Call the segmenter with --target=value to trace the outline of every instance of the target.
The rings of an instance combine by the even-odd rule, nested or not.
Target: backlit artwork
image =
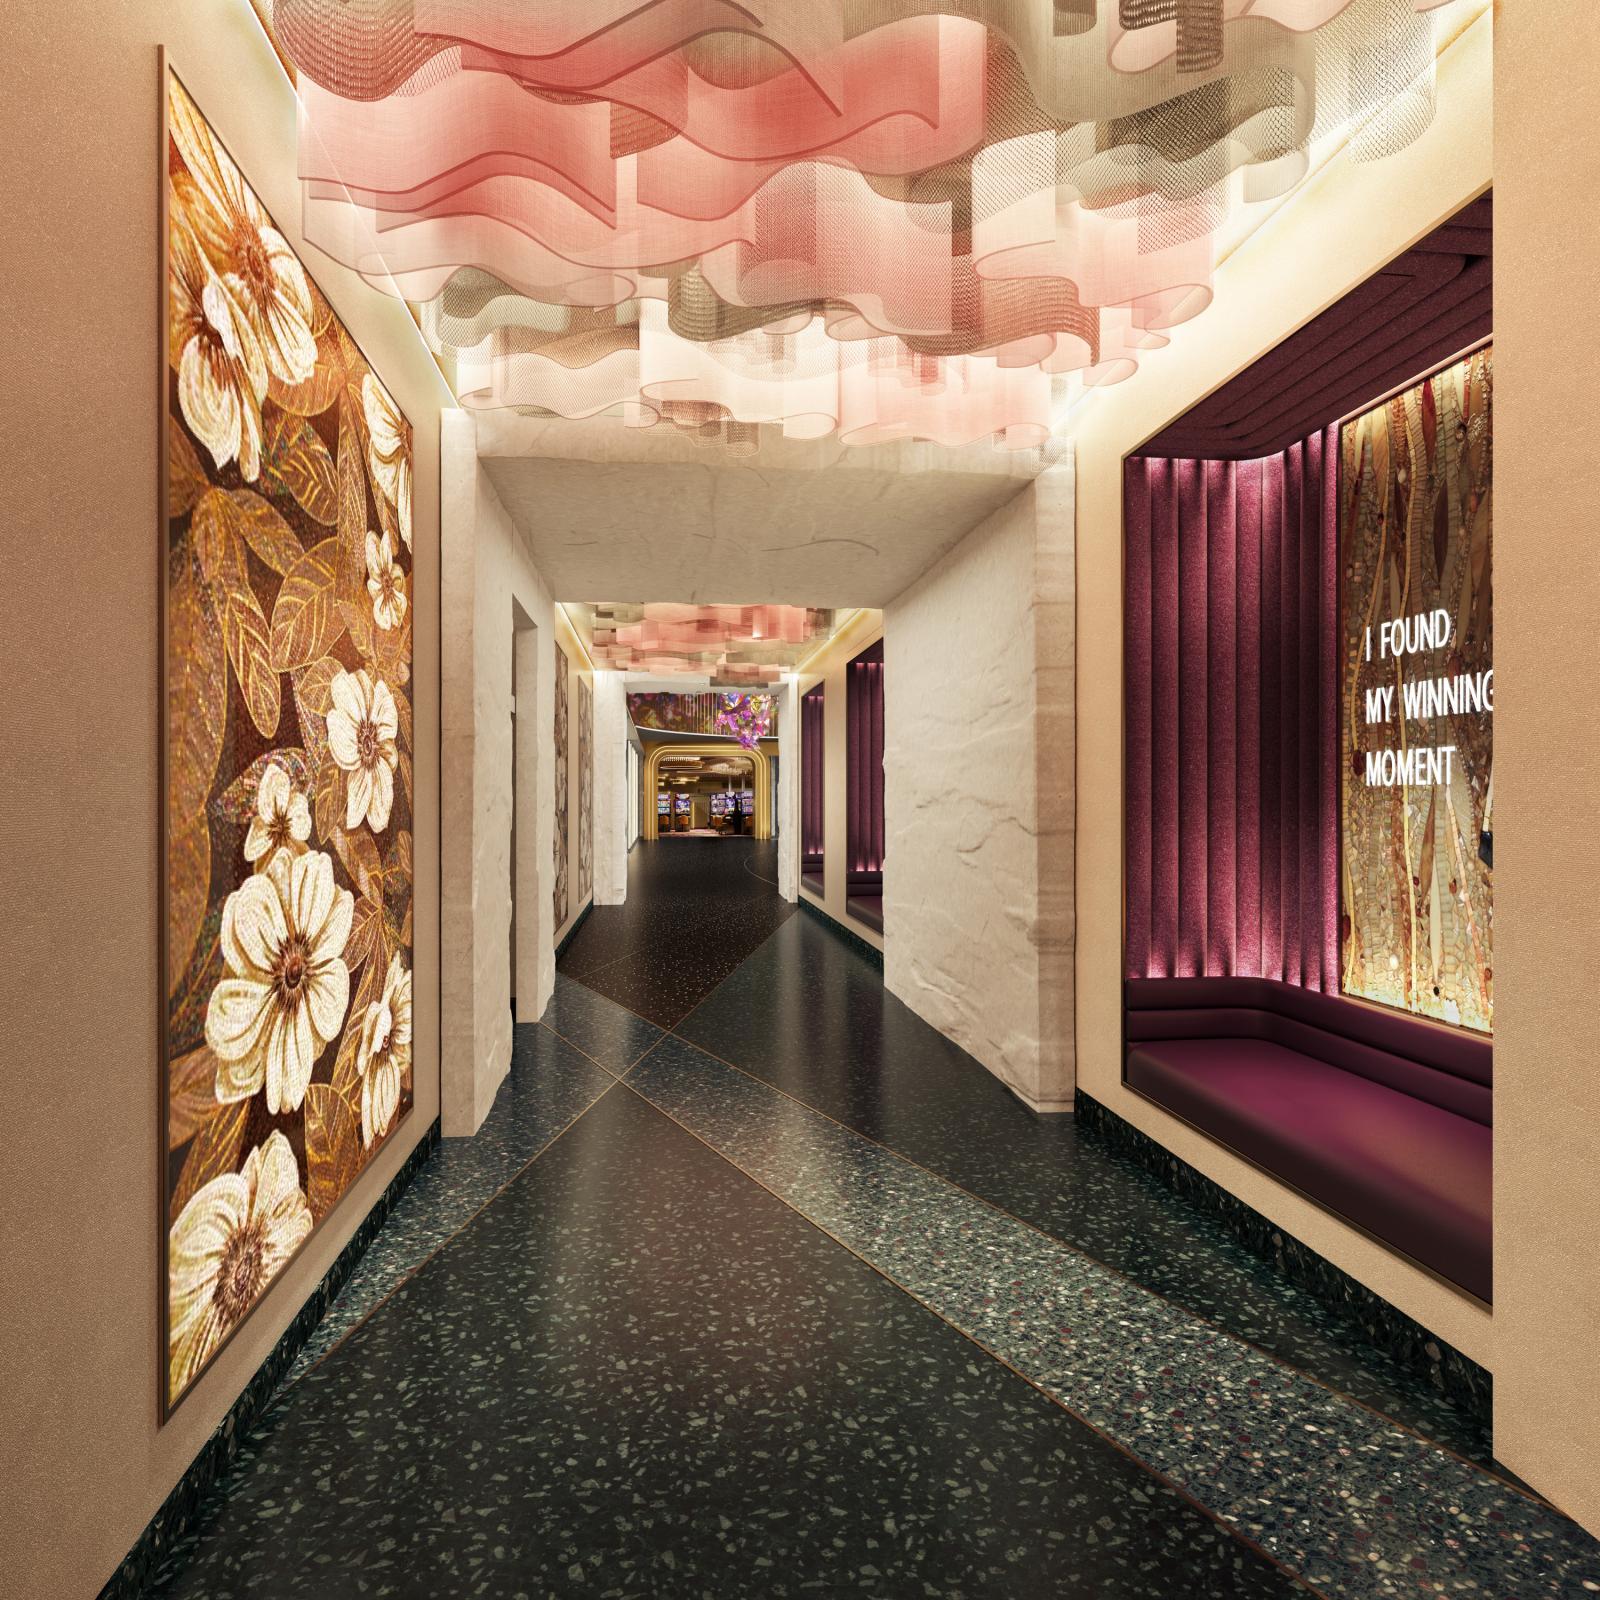
[[[164,873],[164,1405],[176,1404],[412,1107],[412,429],[179,81],[167,79],[167,154]]]
[[[638,729],[733,737],[746,748],[753,748],[761,739],[776,737],[778,716],[776,697],[767,694],[734,692],[708,692],[685,694],[654,692],[637,692],[627,694],[629,716]]]
[[[554,758],[553,901],[554,927],[559,930],[567,921],[569,898],[568,871],[569,838],[568,829],[569,807],[569,663],[565,652],[558,645],[555,652],[554,715]]]
[[[1493,876],[1492,353],[1487,347],[1343,426],[1339,483],[1342,644],[1341,970],[1344,993],[1479,1031],[1493,1031]]]

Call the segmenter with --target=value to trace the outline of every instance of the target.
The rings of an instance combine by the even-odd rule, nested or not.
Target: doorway
[[[655,799],[658,838],[752,838],[756,835],[755,763],[747,753],[732,749],[719,753],[665,754],[657,764]]]
[[[510,812],[508,850],[509,908],[509,1000],[513,1021],[536,1022],[541,1008],[541,988],[547,992],[548,980],[541,986],[541,959],[549,934],[547,925],[541,935],[541,908],[548,900],[547,881],[538,844],[538,797],[541,791],[539,691],[540,631],[521,605],[512,599],[512,689],[510,709]]]

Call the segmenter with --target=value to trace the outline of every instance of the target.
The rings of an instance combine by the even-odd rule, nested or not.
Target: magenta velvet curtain
[[[823,865],[824,845],[824,787],[825,753],[824,688],[820,683],[801,698],[801,850],[803,871],[820,871]]]
[[[1132,458],[1125,463],[1125,972],[1128,977],[1261,976],[1331,993],[1337,993],[1337,631],[1336,546],[1337,432],[1332,426],[1274,456],[1252,461]]]
[[[884,778],[884,648],[880,639],[850,661],[847,671],[847,837],[850,893],[880,894],[885,843]]]

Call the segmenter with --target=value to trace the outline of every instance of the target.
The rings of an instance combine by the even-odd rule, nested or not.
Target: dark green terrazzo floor
[[[519,1029],[511,1077],[477,1139],[446,1143],[402,1202],[171,1566],[162,1592],[175,1597],[738,1596],[1243,1596],[1582,1596],[1600,1586],[1600,1548],[1553,1510],[1497,1476],[1483,1432],[1146,1178],[1059,1119],[1034,1119],[980,1068],[887,995],[873,967],[822,926],[772,900],[770,846],[714,841],[688,894],[683,854],[633,852],[629,904],[591,914],[540,1026]],[[649,1020],[622,1002],[645,995]]]

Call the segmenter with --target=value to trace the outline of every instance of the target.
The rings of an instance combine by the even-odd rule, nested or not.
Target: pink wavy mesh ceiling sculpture
[[[1282,195],[1303,176],[1312,139],[1349,122],[1356,155],[1376,158],[1416,137],[1432,116],[1432,0],[711,0],[271,0],[276,44],[298,64],[306,235],[331,254],[415,305],[464,402],[575,418],[606,412],[751,448],[761,425],[866,443],[899,438],[1040,445],[1063,384],[1116,382],[1210,299],[1213,235],[1233,202]]]
[[[598,603],[572,608],[581,624],[587,624],[590,654],[598,667],[649,674],[688,673],[707,676],[716,684],[730,686],[773,684],[835,628],[832,610],[783,605],[733,606],[657,603]]]

